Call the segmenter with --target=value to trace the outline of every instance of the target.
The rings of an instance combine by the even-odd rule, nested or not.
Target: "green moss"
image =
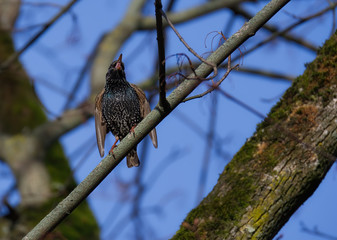
[[[0,62],[3,62],[15,51],[12,43],[12,39],[11,36],[8,31],[7,31],[0,29]]]
[[[67,160],[64,154],[61,144],[57,143],[54,143],[50,148],[45,158],[45,162],[49,173],[53,182],[52,183],[53,186],[63,186],[65,181],[66,181],[69,186],[66,188],[72,188],[75,186],[75,182],[72,179],[72,173]]]
[[[0,73],[0,80],[2,84],[0,90],[0,95],[2,99],[0,111],[0,115],[1,123],[0,130],[6,133],[11,134],[21,133],[23,128],[29,128],[31,129],[37,126],[46,121],[45,115],[41,107],[41,105],[36,97],[30,84],[27,80],[27,77],[23,74],[22,69],[18,69],[14,71],[6,70]]]
[[[63,193],[56,198],[51,201],[54,205],[55,204],[63,200],[63,199],[76,185],[72,177],[72,173],[67,160],[64,154],[62,147],[60,143],[54,143],[51,147],[46,156],[46,160],[45,161],[49,172],[52,179],[52,185],[56,193]],[[86,202],[82,202],[57,228],[55,231],[61,233],[67,239],[99,239],[99,229],[96,222],[95,218]],[[48,206],[48,212],[55,207],[53,206]]]
[[[252,159],[257,147],[256,144],[256,140],[255,142],[252,138],[251,141],[247,141],[246,143],[238,152],[233,158],[234,166],[244,164],[248,162]]]
[[[190,231],[185,231],[187,230],[183,227],[181,227],[176,233],[173,239],[185,240],[196,239],[196,238],[194,233]]]
[[[54,234],[64,236],[60,239],[99,239],[99,229],[95,220],[95,219],[86,202],[84,202],[78,206],[75,211],[71,214],[60,224],[57,227],[51,234],[52,235]],[[62,199],[62,197],[56,197],[38,208],[28,208],[23,210],[22,214],[23,218],[27,220],[26,222],[29,227],[32,228],[40,221],[42,217],[48,214]]]
[[[95,219],[86,202],[82,202],[71,214],[71,215],[66,218],[55,230],[61,232],[66,239],[99,239],[99,230]]]
[[[280,198],[280,191],[295,192],[300,200],[292,199],[282,208],[289,208],[288,214],[295,210],[303,200],[311,194],[313,190],[309,191],[295,188],[295,178],[306,175],[301,168],[290,171],[275,170],[275,166],[282,161],[286,160],[283,155],[286,148],[288,152],[293,152],[298,143],[290,136],[289,132],[294,134],[306,132],[310,128],[316,126],[316,115],[319,110],[316,104],[328,102],[337,95],[331,87],[337,84],[337,68],[332,66],[336,66],[337,58],[337,35],[334,35],[319,52],[319,54],[314,62],[307,65],[305,73],[294,81],[293,86],[287,90],[283,97],[273,108],[265,121],[258,126],[257,131],[245,144],[226,167],[211,193],[194,209],[186,217],[185,222],[192,226],[196,219],[200,219],[200,222],[193,231],[183,224],[173,239],[196,239],[196,233],[200,239],[228,239],[229,231],[237,229],[238,232],[247,231],[243,238],[257,239],[261,236],[265,222],[274,220],[275,214],[269,207],[275,205],[276,200]],[[312,180],[308,176],[309,182],[307,186],[311,186],[310,180],[315,183],[314,189],[324,174],[320,177],[314,176]],[[260,184],[266,178],[271,179],[271,184],[261,189]],[[260,191],[266,191],[267,196],[262,194],[263,199],[253,199],[258,197]],[[308,151],[301,154],[312,154]],[[245,225],[244,222],[251,223],[251,225]],[[279,218],[275,221],[285,221]],[[280,218],[286,218],[283,214]],[[299,190],[304,191],[298,194]]]
[[[47,120],[41,104],[36,96],[34,91],[24,70],[19,62],[15,61],[9,68],[0,70],[0,80],[1,84],[0,91],[1,100],[0,105],[0,132],[13,136],[15,135],[20,136],[24,130],[28,134],[30,130],[46,122]],[[59,143],[55,143],[47,151],[44,162],[50,174],[53,195],[55,197],[44,204],[37,209],[30,207],[26,209],[20,208],[20,219],[23,225],[27,225],[30,228],[34,227],[41,219],[61,201],[68,192],[74,188],[75,184],[69,164]],[[85,201],[67,218],[66,223],[62,223],[58,228],[59,234],[67,239],[99,239],[99,231],[94,217]],[[0,62],[4,62],[10,56],[15,52],[10,34],[0,30]]]
[[[199,206],[191,211],[185,220],[188,224],[193,225],[195,219],[204,219],[206,215],[208,217],[198,225],[198,235],[207,237],[204,239],[209,239],[209,234],[216,234],[220,236],[224,236],[228,233],[221,226],[232,224],[239,220],[243,210],[255,201],[250,198],[251,194],[258,185],[256,185],[256,177],[253,175],[247,176],[246,172],[238,172],[232,171],[232,167],[230,163],[226,168],[224,173],[220,177],[218,185],[225,186],[230,184],[231,187],[224,196],[215,196],[211,194],[206,198],[203,201]],[[240,159],[242,164],[252,159],[252,154],[256,148],[252,145],[248,144],[246,149],[241,149],[240,154],[235,156],[235,158]],[[195,233],[182,226],[173,239],[195,239]],[[218,192],[215,188],[214,192]]]

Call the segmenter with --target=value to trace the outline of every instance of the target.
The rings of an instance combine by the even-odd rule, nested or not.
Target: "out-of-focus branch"
[[[237,69],[237,72],[240,73],[251,74],[260,76],[270,78],[276,79],[283,80],[290,82],[294,81],[296,77],[287,75],[285,74],[278,73],[265,70],[256,69],[247,67],[241,67]]]
[[[157,125],[175,108],[180,104],[182,100],[196,88],[201,82],[197,79],[189,79],[181,83],[167,98],[170,108],[164,109],[157,105],[155,109],[146,116],[144,120],[137,125],[133,132],[127,135],[114,150],[113,155],[109,155],[102,160],[99,164],[76,188],[43,219],[24,238],[24,240],[39,239],[54,228],[79,205],[122,160],[131,149],[132,149]],[[206,60],[218,65],[223,61],[238,47],[245,41],[252,36],[274,15],[285,5],[290,1],[288,0],[271,0],[259,13],[248,22],[236,33],[231,37],[213,53]],[[206,77],[212,72],[213,68],[203,62],[196,70],[197,76]]]
[[[54,141],[56,140],[64,134],[77,126],[81,124],[91,117],[93,113],[93,108],[94,108],[92,104],[85,101],[82,105],[75,109],[72,109],[64,112],[63,115],[53,121],[50,121],[38,127],[34,131],[34,135],[40,140],[43,145],[48,146]]]
[[[308,21],[320,16],[329,11],[336,8],[337,4],[337,1],[335,4],[331,5],[323,10],[313,14],[306,17],[302,18],[298,21],[284,29],[284,30],[273,33],[272,35],[255,45],[245,52],[245,56],[246,55],[252,52],[258,48],[265,45],[266,43],[271,41],[275,39],[276,37],[281,36],[285,34],[301,24]]]
[[[17,51],[12,55],[4,62],[0,64],[0,71],[8,67],[27,49],[48,30],[50,26],[51,26],[62,16],[79,0],[72,0],[55,16],[46,24],[44,25],[42,29],[25,44],[21,49]]]
[[[317,47],[303,39],[299,37],[293,35],[289,33],[281,33],[283,34],[279,34],[279,36],[287,40],[298,44],[299,45],[308,49],[315,52],[317,51]],[[249,20],[253,16],[242,8],[238,6],[233,7],[235,8],[231,8],[234,12],[234,13],[238,14],[242,16],[246,19]],[[270,23],[267,23],[263,28],[272,33],[277,33],[281,31],[275,26]]]
[[[265,115],[261,113],[257,110],[250,106],[246,103],[242,101],[241,100],[236,98],[228,93],[222,89],[220,88],[215,89],[218,91],[224,96],[233,102],[237,104],[243,108],[247,110],[255,115],[260,118],[263,119],[266,117]]]
[[[173,24],[177,24],[182,23],[187,21],[207,14],[216,11],[220,10],[224,8],[231,8],[243,2],[247,2],[252,0],[229,0],[225,1],[221,0],[217,0],[213,1],[207,1],[207,2],[203,4],[180,12],[172,13],[168,13],[167,16],[172,22]],[[156,20],[152,17],[143,17],[139,23],[139,30],[148,30],[155,29],[156,25]],[[164,26],[166,26],[169,24],[164,22]]]
[[[111,63],[114,57],[117,53],[123,44],[139,27],[139,23],[142,17],[142,10],[147,1],[145,0],[133,0],[129,5],[128,10],[124,17],[114,29],[103,37],[101,43],[100,41],[99,46],[93,62],[91,74],[91,90],[92,94],[96,95],[102,89],[105,84],[105,74],[108,68],[108,64]]]
[[[304,232],[313,236],[316,236],[324,239],[331,240],[337,240],[337,236],[330,235],[326,233],[321,231],[316,227],[312,229],[311,229],[308,227],[303,223],[301,223],[301,228],[303,232],[304,230]]]

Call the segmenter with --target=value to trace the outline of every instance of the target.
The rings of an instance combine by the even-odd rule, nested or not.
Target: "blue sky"
[[[142,218],[147,225],[143,227],[152,239],[167,239],[176,231],[188,212],[198,204],[197,193],[203,157],[207,148],[205,137],[191,127],[195,123],[204,133],[208,131],[211,107],[216,100],[216,139],[222,143],[220,147],[222,154],[213,147],[203,197],[207,194],[217,182],[217,178],[233,155],[254,132],[256,124],[263,120],[220,95],[210,94],[203,98],[183,103],[157,127],[159,146],[158,150],[148,146],[148,156],[144,168],[144,175],[142,181],[148,187],[141,203],[144,214]],[[67,92],[71,89],[81,69],[101,35],[114,27],[126,11],[129,1],[95,1],[81,0],[71,10],[78,17],[75,24],[70,15],[64,16],[31,47],[20,58],[29,75],[36,81],[37,92],[44,105],[56,116],[61,113],[66,100],[65,96],[45,86],[42,81],[50,82]],[[89,203],[102,229],[101,233],[102,239],[133,239],[134,225],[126,220],[133,202],[128,201],[121,188],[123,182],[132,180],[139,168],[128,169],[124,160],[102,183],[89,197]],[[292,217],[281,231],[284,240],[298,239],[315,240],[320,238],[305,234],[301,229],[301,221],[309,228],[316,226],[321,230],[336,236],[335,219],[337,212],[335,205],[337,198],[336,189],[336,170],[334,165],[326,178],[314,194]],[[315,54],[294,44],[280,40],[268,44],[241,59],[242,66],[252,67],[296,76],[302,74],[305,68],[304,64],[315,59]],[[271,80],[261,76],[253,76],[232,72],[221,86],[227,92],[266,115],[291,83],[280,80]],[[75,170],[75,179],[80,182],[99,163],[100,159],[95,142],[94,123],[91,119],[73,131],[62,137],[61,141],[72,166]],[[140,32],[131,36],[120,51],[125,61],[127,79],[136,84],[152,74],[157,49],[155,33]],[[229,11],[221,10],[185,24],[176,27],[189,44],[201,54],[210,51],[211,38],[206,35],[213,31],[222,31],[232,16]],[[293,32],[319,47],[330,35],[332,24],[332,14],[298,28]],[[290,18],[289,14],[304,16],[326,6],[315,1],[292,1],[271,20],[272,23],[285,27],[295,20]],[[60,10],[50,7],[37,8],[26,4],[22,9],[17,28],[45,22]],[[167,56],[177,53],[187,53],[186,49],[172,32],[168,30]],[[75,98],[74,106],[86,98],[91,90],[88,73]],[[36,31],[33,30],[15,34],[16,47],[20,48]],[[252,39],[239,49],[243,52],[267,35],[265,31],[260,31]],[[205,1],[177,1],[174,10],[180,10]],[[253,3],[244,6],[252,13],[256,12],[268,2],[262,0],[258,7]],[[242,19],[234,22],[229,36],[238,30],[244,23]],[[152,2],[145,10],[145,14],[151,15],[155,12]],[[153,180],[153,175],[163,166],[167,166],[161,174]],[[169,67],[177,63],[174,56],[168,60]],[[106,146],[113,144],[113,136],[108,136]],[[75,157],[74,151],[81,146],[84,150]],[[201,86],[193,94],[205,91],[205,87]],[[120,230],[118,237],[110,233],[116,229]],[[138,148],[140,158],[143,148],[141,143]],[[10,184],[9,178],[1,178],[4,183]],[[68,1],[54,1],[65,5]],[[13,196],[13,202],[18,201],[18,197]],[[130,194],[137,190],[131,187]],[[205,39],[209,47],[205,49]],[[156,208],[166,206],[160,211]],[[49,114],[50,119],[56,117]],[[192,122],[186,124],[186,119]]]

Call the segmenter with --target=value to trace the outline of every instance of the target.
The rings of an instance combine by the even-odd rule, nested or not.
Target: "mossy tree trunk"
[[[7,204],[8,214],[0,219],[0,239],[20,239],[46,215],[53,205],[60,201],[75,185],[67,160],[59,143],[55,141],[46,141],[45,137],[41,136],[41,131],[37,131],[41,126],[45,126],[48,122],[41,105],[30,83],[29,78],[20,64],[17,60],[7,68],[0,70],[0,94],[1,98],[0,105],[0,159],[9,165],[16,179],[16,186],[20,193],[21,201],[19,206],[11,206]],[[97,224],[87,204],[83,204],[67,219],[67,223],[62,225],[52,233],[60,239],[99,239]],[[10,31],[13,27],[20,5],[18,1],[13,2],[5,0],[0,0],[0,14],[1,18],[0,27],[0,64],[9,58],[15,51]]]
[[[286,92],[280,102],[273,108],[268,116],[258,127],[255,134],[250,138],[225,168],[213,190],[198,206],[190,212],[173,239],[272,239],[295,211],[316,189],[335,160],[337,153],[337,37],[335,33],[324,45],[313,62],[307,66],[306,70],[302,76],[298,77],[291,87]]]

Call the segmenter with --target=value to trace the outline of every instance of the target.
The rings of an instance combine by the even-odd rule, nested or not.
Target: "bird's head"
[[[119,78],[125,78],[124,65],[124,63],[122,61],[122,54],[120,54],[119,58],[117,60],[113,61],[109,67],[107,74],[107,79],[110,78],[116,79]]]

